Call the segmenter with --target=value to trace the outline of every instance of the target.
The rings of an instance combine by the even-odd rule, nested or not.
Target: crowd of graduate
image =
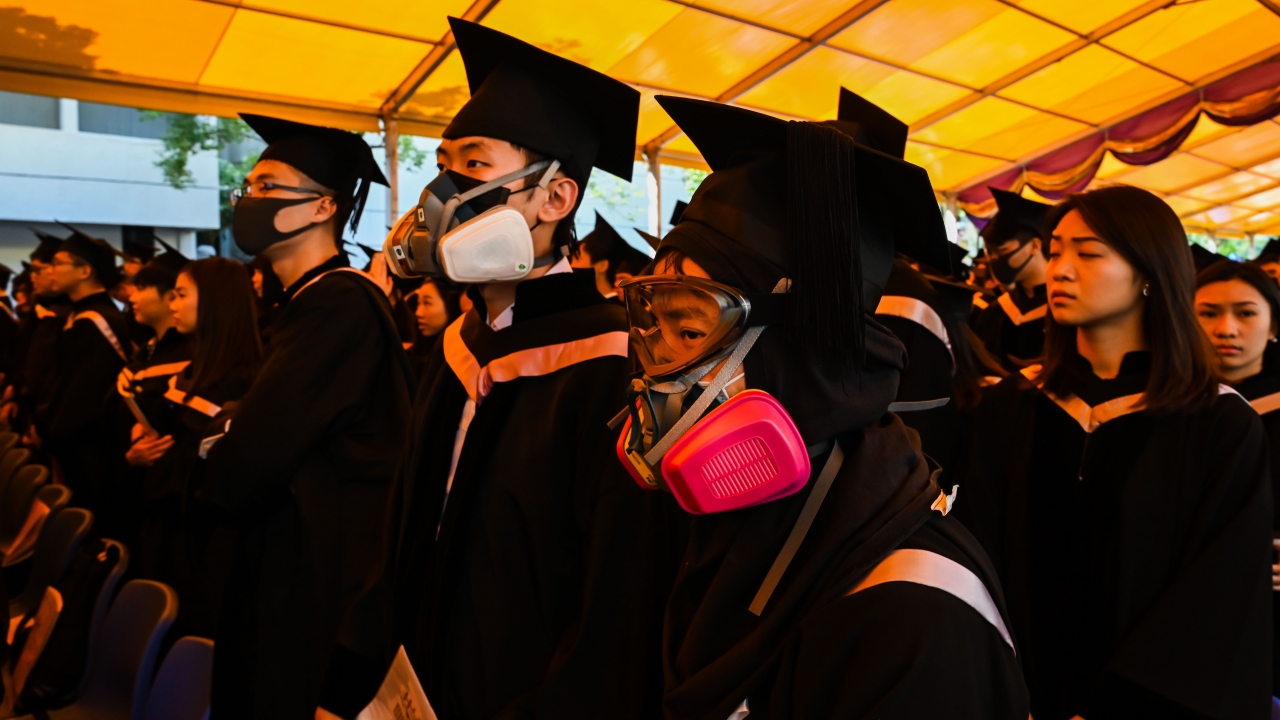
[[[5,385],[3,417],[98,519],[94,530],[131,548],[130,575],[169,583],[182,598],[175,634],[214,638],[213,719],[354,718],[377,699],[392,666],[407,659],[442,720],[517,718],[1088,718],[1268,718],[1272,712],[1274,603],[1273,488],[1280,479],[1280,411],[1280,251],[1246,264],[1194,253],[1173,210],[1151,193],[1124,185],[1086,192],[1049,207],[1000,190],[976,259],[949,242],[925,171],[903,160],[907,126],[866,100],[842,89],[837,121],[791,122],[727,105],[667,96],[656,98],[713,169],[648,257],[602,221],[579,242],[571,226],[592,168],[630,179],[640,95],[625,84],[480,25],[450,19],[472,95],[443,134],[436,178],[361,271],[350,267],[342,235],[358,224],[371,185],[386,182],[360,135],[261,116],[243,116],[268,146],[233,200],[235,241],[255,262],[186,258],[168,246],[152,258],[125,257],[86,233],[41,237],[0,321]]]

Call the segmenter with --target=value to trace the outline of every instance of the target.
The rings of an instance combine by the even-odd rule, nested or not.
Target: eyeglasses
[[[247,184],[231,189],[229,195],[231,204],[235,206],[241,199],[247,196],[261,196],[273,190],[279,190],[298,193],[312,194],[323,198],[324,193],[316,189],[287,186],[269,182]]]

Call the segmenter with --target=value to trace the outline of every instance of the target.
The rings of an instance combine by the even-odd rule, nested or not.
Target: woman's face
[[[448,309],[435,284],[431,282],[425,282],[418,291],[418,301],[415,315],[419,329],[423,336],[430,337],[437,335],[445,329],[449,322]]]
[[[196,331],[198,314],[198,288],[188,273],[184,272],[179,275],[174,291],[174,296],[170,304],[170,308],[174,316],[176,329],[183,334],[191,334]]]
[[[1086,327],[1105,324],[1118,319],[1140,308],[1145,281],[1128,261],[1101,239],[1085,222],[1079,212],[1072,210],[1059,222],[1051,237],[1047,270],[1047,291],[1050,309],[1056,322],[1063,326]]]
[[[1230,379],[1243,379],[1261,371],[1262,357],[1269,341],[1277,336],[1273,330],[1270,306],[1261,293],[1246,281],[1237,278],[1208,284],[1196,290],[1196,313],[1217,354],[1223,374]]]

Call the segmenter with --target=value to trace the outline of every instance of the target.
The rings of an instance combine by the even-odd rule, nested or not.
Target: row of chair
[[[204,638],[184,637],[171,647],[157,673],[155,668],[167,634],[178,613],[178,594],[165,584],[146,580],[132,580],[116,593],[128,565],[128,549],[119,542],[103,540],[119,554],[94,599],[84,672],[74,692],[62,701],[63,707],[46,711],[50,720],[200,720],[208,715],[214,643]],[[65,486],[47,485],[48,468],[28,464],[29,452],[9,440],[12,433],[0,432],[0,548],[15,520],[20,530],[37,502],[49,509],[33,549],[27,550],[25,558],[5,559],[5,567],[28,561],[27,583],[9,602],[9,618],[23,617],[39,606],[49,586],[57,585],[92,532],[94,517],[89,510],[67,506],[72,494]]]

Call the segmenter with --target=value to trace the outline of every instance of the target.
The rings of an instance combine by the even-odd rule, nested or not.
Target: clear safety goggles
[[[739,340],[749,326],[771,324],[781,319],[784,295],[752,295],[707,279],[678,275],[655,275],[633,278],[619,285],[624,297],[630,325],[630,339],[647,375],[654,378],[673,375],[698,366]]]

